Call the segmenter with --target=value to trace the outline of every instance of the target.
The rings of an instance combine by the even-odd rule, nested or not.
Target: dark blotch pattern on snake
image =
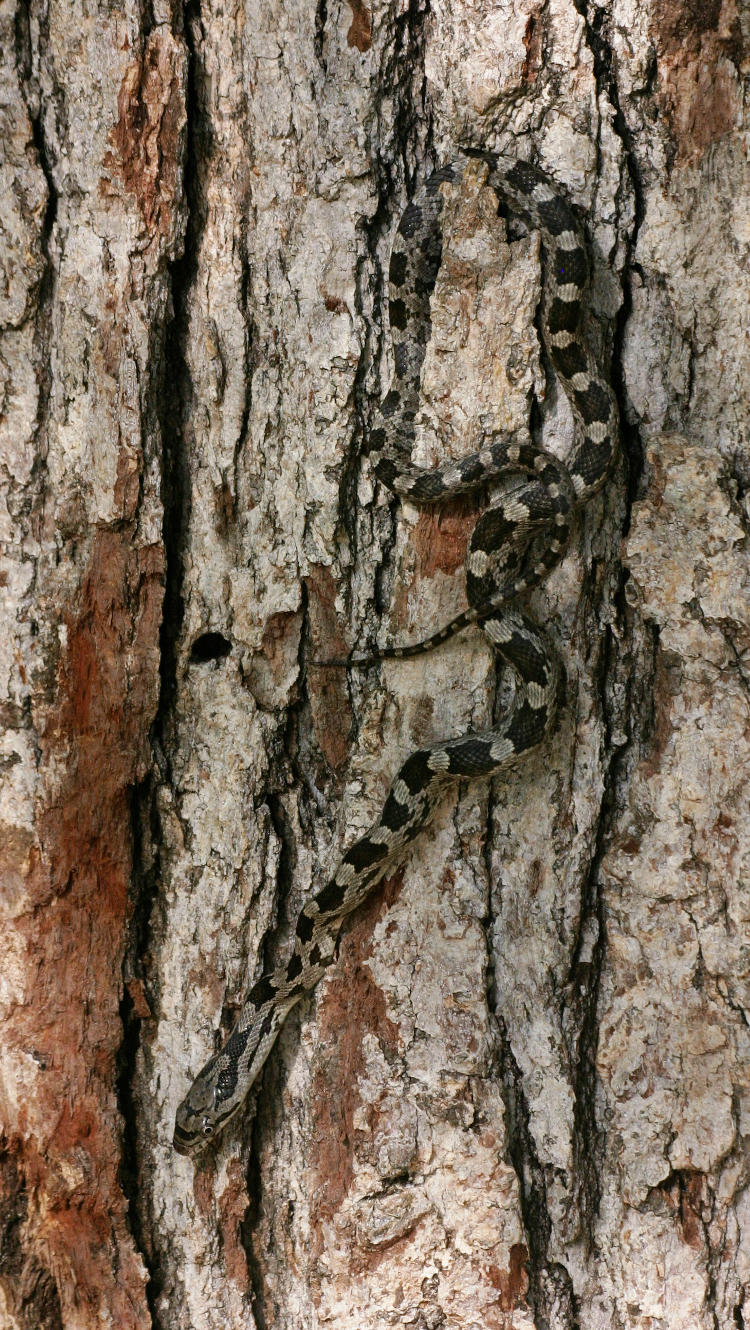
[[[486,180],[507,210],[541,232],[543,260],[542,334],[549,358],[570,402],[577,425],[576,441],[566,466],[522,436],[494,437],[470,457],[433,469],[417,468],[410,460],[420,389],[420,374],[431,330],[429,301],[441,262],[443,185],[460,183],[470,158],[464,155],[432,174],[406,208],[397,231],[390,264],[389,308],[395,368],[394,380],[380,407],[369,441],[370,461],[378,478],[399,495],[417,503],[433,503],[509,475],[517,483],[478,519],[465,558],[468,610],[432,638],[412,646],[387,648],[353,663],[416,654],[438,644],[471,623],[478,623],[516,677],[515,697],[508,715],[495,728],[436,743],[411,754],[400,768],[376,824],[346,851],[332,879],[304,906],[298,919],[291,960],[254,984],[228,1040],[199,1073],[177,1112],[173,1146],[189,1155],[213,1138],[240,1109],[292,1007],[317,984],[334,957],[341,921],[364,900],[430,819],[447,784],[459,778],[492,776],[541,743],[554,723],[560,684],[560,666],[545,637],[525,613],[507,602],[536,584],[561,559],[569,539],[571,514],[601,487],[611,468],[617,447],[618,419],[614,394],[589,345],[584,324],[589,271],[585,240],[573,211],[550,180],[532,165],[474,152],[486,165]]]

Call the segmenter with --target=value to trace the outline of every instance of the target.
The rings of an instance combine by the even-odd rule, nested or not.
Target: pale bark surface
[[[746,493],[750,484],[750,181],[747,162],[748,9],[732,0],[580,0],[223,0],[97,6],[84,0],[0,0],[0,581],[6,613],[0,643],[2,912],[0,943],[0,1329],[314,1330],[479,1330],[737,1330],[750,1321],[750,571]],[[429,633],[463,606],[462,553],[483,496],[420,513],[374,484],[366,454],[367,425],[390,376],[385,295],[390,238],[414,185],[460,143],[537,156],[585,217],[593,248],[592,332],[612,360],[624,427],[624,453],[605,492],[582,516],[567,560],[530,599],[566,663],[567,700],[553,740],[505,778],[456,788],[399,869],[344,928],[337,965],[289,1020],[245,1113],[198,1168],[170,1148],[174,1109],[263,966],[282,957],[297,910],[374,818],[397,765],[415,744],[491,724],[508,686],[478,631],[422,658],[349,677],[315,669],[313,659]],[[539,348],[539,239],[499,220],[480,170],[450,202],[415,456],[425,464],[467,452],[480,431],[528,425],[563,457],[573,442],[572,417]]]

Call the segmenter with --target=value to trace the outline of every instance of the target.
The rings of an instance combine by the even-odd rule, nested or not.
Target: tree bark
[[[377,0],[197,0],[97,6],[82,0],[0,0],[1,185],[0,384],[2,583],[7,614],[0,644],[2,907],[0,962],[0,1330],[119,1328],[271,1330],[412,1330],[736,1330],[750,1320],[750,940],[749,416],[750,180],[746,156],[747,6],[662,0]],[[454,789],[403,863],[344,926],[336,965],[288,1021],[245,1111],[196,1165],[170,1147],[175,1107],[263,969],[285,957],[296,913],[376,815],[397,766],[416,745],[491,724],[508,702],[508,682],[476,629],[429,655],[348,676],[312,664],[356,647],[419,639],[463,608],[463,551],[486,495],[420,512],[375,484],[365,449],[374,410],[390,379],[386,262],[405,202],[433,165],[467,144],[538,160],[580,209],[592,246],[591,332],[611,366],[623,422],[623,453],[603,494],[581,514],[570,554],[528,602],[559,648],[568,684],[553,738],[507,776]],[[539,342],[539,237],[500,218],[481,170],[450,196],[414,457],[425,465],[467,453],[481,432],[526,427],[563,458],[573,443],[573,419]]]

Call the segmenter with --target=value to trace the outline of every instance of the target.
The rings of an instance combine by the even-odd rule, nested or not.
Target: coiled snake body
[[[395,364],[394,380],[380,407],[370,442],[371,463],[378,478],[399,495],[418,503],[432,503],[509,474],[524,479],[486,511],[473,530],[466,559],[467,611],[434,636],[413,646],[388,648],[365,660],[412,655],[432,647],[473,621],[481,625],[503,660],[513,668],[516,681],[514,700],[505,718],[495,728],[446,740],[412,753],[399,770],[377,822],[346,851],[332,879],[304,906],[298,918],[292,955],[285,966],[263,976],[252,988],[228,1040],[200,1072],[177,1111],[173,1147],[190,1155],[215,1136],[240,1109],[293,1005],[318,982],[333,959],[341,920],[359,905],[428,822],[448,782],[461,777],[492,776],[540,743],[554,723],[561,669],[543,634],[522,610],[507,607],[508,600],[536,584],[562,556],[569,538],[571,514],[600,488],[609,473],[617,447],[618,419],[614,394],[589,345],[584,323],[589,263],[583,236],[573,211],[550,180],[536,168],[485,153],[471,153],[487,163],[486,181],[509,211],[541,232],[543,252],[542,334],[549,358],[570,402],[577,425],[576,441],[566,466],[521,435],[497,438],[465,459],[430,470],[411,465],[410,455],[420,391],[420,373],[431,329],[429,302],[441,261],[443,184],[460,181],[470,158],[464,154],[431,175],[406,208],[399,225],[390,263],[389,309]]]

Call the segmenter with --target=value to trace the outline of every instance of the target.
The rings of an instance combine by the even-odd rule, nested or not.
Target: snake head
[[[177,1109],[173,1141],[173,1146],[179,1154],[194,1155],[211,1143],[214,1138],[242,1108],[249,1086],[246,1062],[248,1047],[254,1052],[258,1046],[258,1039],[254,1043],[238,1022],[223,1047],[209,1059],[201,1070]],[[287,1013],[284,1006],[279,1008],[280,1020]],[[259,1065],[265,1060],[267,1045],[263,1045],[263,1054]],[[261,1023],[261,1032],[267,1034],[265,1024]]]
[[[207,1146],[228,1118],[222,1114],[219,1105],[218,1078],[222,1069],[218,1065],[221,1054],[215,1054],[201,1071],[177,1109],[173,1139],[173,1147],[179,1154],[192,1156]]]

